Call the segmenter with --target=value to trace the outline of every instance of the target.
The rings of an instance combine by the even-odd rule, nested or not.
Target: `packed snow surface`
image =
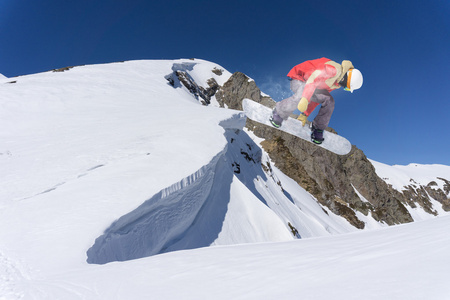
[[[170,85],[166,78],[175,71],[185,71],[201,86],[206,86],[208,79],[213,78],[221,85],[232,75],[219,65],[201,60],[141,61],[78,67],[62,72],[49,72],[0,81],[0,299],[340,299],[442,299],[450,293],[447,283],[450,245],[447,234],[450,229],[449,216],[386,229],[369,216],[358,215],[372,231],[358,231],[344,219],[318,204],[314,198],[292,180],[270,164],[270,160],[258,145],[258,139],[244,129],[245,117],[242,112],[203,105],[181,85]]]
[[[445,180],[441,180],[450,178],[450,166],[435,164],[425,165],[412,163],[406,166],[396,165],[391,166],[371,160],[371,162],[374,166],[379,177],[383,179],[389,184],[399,191],[403,190],[405,186],[411,185],[416,186],[421,185],[425,186],[432,182],[436,183],[436,187],[440,189],[444,189]]]

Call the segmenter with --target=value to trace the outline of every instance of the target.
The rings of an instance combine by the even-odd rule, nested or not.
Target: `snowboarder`
[[[291,90],[295,93],[290,97],[285,99],[277,103],[270,120],[273,126],[279,128],[282,124],[297,108],[301,113],[298,118],[304,127],[308,117],[320,103],[321,108],[312,123],[311,130],[311,139],[315,144],[320,144],[324,141],[323,132],[327,127],[334,109],[334,100],[330,93],[333,90],[342,87],[347,91],[352,92],[362,86],[363,80],[361,72],[353,67],[351,61],[345,60],[339,64],[327,58],[318,59],[306,61],[294,67],[288,74]]]

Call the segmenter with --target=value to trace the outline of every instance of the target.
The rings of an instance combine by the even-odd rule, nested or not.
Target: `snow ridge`
[[[209,163],[182,180],[160,191],[133,211],[121,217],[109,227],[101,237],[97,238],[94,245],[87,252],[87,263],[102,264],[113,261],[122,261],[144,257],[175,250],[208,246],[212,244],[217,238],[226,213],[233,173],[228,165],[226,156],[228,145],[222,150]],[[226,131],[242,129],[245,123],[245,116],[240,113],[220,123]],[[202,214],[209,214],[206,223],[199,219]],[[201,236],[193,229],[201,224]]]
[[[101,264],[113,261],[123,261],[152,255],[164,252],[179,239],[186,230],[192,226],[196,216],[205,204],[212,191],[215,173],[220,162],[223,158],[223,154],[219,153],[210,163],[188,177],[159,192],[136,209],[128,214],[121,217],[106,230],[105,234],[98,238],[95,243],[87,252],[88,257],[87,262]]]

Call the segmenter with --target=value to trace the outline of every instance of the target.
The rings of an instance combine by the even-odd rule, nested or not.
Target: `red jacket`
[[[318,59],[306,61],[296,66],[289,72],[287,76],[293,79],[302,81],[306,83],[302,96],[311,102],[311,98],[316,89],[324,89],[329,91],[329,92],[340,87],[338,83],[349,69],[354,67],[353,66],[350,61],[343,61],[341,65],[327,58]],[[309,115],[318,104],[314,102],[308,106],[308,110],[304,114]]]

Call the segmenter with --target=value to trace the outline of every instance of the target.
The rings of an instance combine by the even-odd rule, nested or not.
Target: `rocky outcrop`
[[[434,192],[429,192],[433,198],[441,202],[442,204],[443,209],[446,211],[450,211],[450,198],[448,197],[450,194],[450,181],[443,178],[438,177],[437,179],[440,180],[442,180],[444,183],[443,191],[441,190],[437,191],[433,189],[436,193],[440,193],[438,197]],[[439,192],[440,191],[441,191],[443,192]]]
[[[270,127],[262,125],[251,120],[247,120],[247,127],[259,137],[263,138],[262,146],[278,168],[293,179],[310,193],[323,205],[327,207],[333,212],[344,217],[353,225],[358,228],[364,228],[365,224],[357,216],[356,212],[360,212],[365,215],[371,214],[377,221],[386,223],[390,225],[414,221],[404,205],[405,204],[415,207],[418,203],[427,213],[436,214],[429,199],[430,196],[442,203],[444,209],[449,209],[449,204],[448,192],[435,189],[433,185],[406,190],[402,193],[394,189],[383,180],[378,177],[373,166],[361,150],[354,146],[348,155],[342,156],[332,153],[301,139]],[[217,91],[216,98],[221,106],[236,109],[242,109],[242,99],[248,98],[272,108],[276,104],[271,98],[262,96],[260,91],[255,82],[242,73],[237,72]],[[447,187],[450,186],[447,180]]]
[[[449,181],[443,178],[438,178],[438,180],[442,180],[444,183],[444,188],[442,189],[438,188],[438,184],[434,181],[431,182],[424,186],[418,184],[412,180],[410,185],[404,187],[403,194],[407,203],[413,208],[417,207],[417,203],[425,211],[430,214],[437,215],[437,211],[433,209],[433,206],[430,200],[430,197],[435,200],[436,200],[442,204],[442,208],[446,211],[450,211],[450,198],[447,197],[450,193],[449,189],[450,183]]]
[[[256,85],[256,83],[244,74],[240,72],[235,72],[230,78],[217,92],[216,99],[219,103],[221,107],[225,107],[231,109],[242,110],[242,99],[247,98],[252,99],[269,107],[273,107],[275,103],[270,97],[262,96],[260,89]]]
[[[195,63],[185,63],[187,62],[175,64],[172,66],[173,73],[165,76],[168,81],[170,85],[176,88],[183,86],[198,100],[204,105],[209,105],[211,102],[211,97],[215,95],[220,86],[214,78],[207,79],[207,83],[208,87],[205,87],[198,85],[188,72],[192,70]],[[222,70],[215,68],[211,71],[215,74],[220,76],[222,74]]]
[[[210,78],[207,82],[209,87],[205,88],[201,86],[197,85],[197,83],[191,77],[188,72],[180,70],[176,70],[173,74],[173,76],[166,77],[166,78],[172,86],[175,86],[175,78],[183,85],[187,88],[190,93],[194,95],[196,99],[200,100],[203,105],[207,105],[210,104],[211,97],[214,95],[219,88],[218,84],[214,78]]]
[[[358,228],[363,228],[365,224],[357,218],[355,211],[358,211],[366,215],[371,212],[374,218],[390,225],[413,221],[411,217],[402,203],[402,195],[391,188],[380,178],[376,174],[372,165],[365,156],[362,151],[353,146],[352,150],[348,155],[340,156],[313,145],[303,140],[278,130],[254,122],[249,120],[247,126],[258,136],[266,140],[261,144],[277,167],[293,179],[310,193],[322,204],[335,213],[344,217],[353,225]],[[357,194],[355,188],[367,201],[363,201]]]

